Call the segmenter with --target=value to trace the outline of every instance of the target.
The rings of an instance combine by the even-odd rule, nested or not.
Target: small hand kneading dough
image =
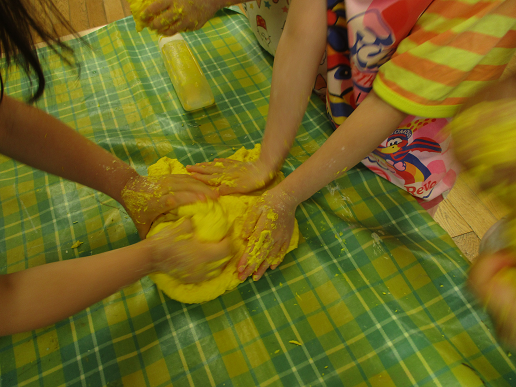
[[[200,303],[212,300],[226,292],[233,289],[242,282],[238,277],[237,264],[246,247],[246,242],[241,236],[244,219],[248,208],[258,200],[263,190],[248,195],[234,194],[222,196],[216,201],[199,202],[183,206],[178,209],[176,214],[163,215],[154,222],[147,236],[152,236],[164,228],[178,222],[187,217],[192,219],[195,234],[199,240],[207,242],[218,242],[228,235],[232,240],[235,256],[223,258],[229,261],[220,275],[200,283],[184,283],[175,277],[165,273],[154,273],[149,276],[156,284],[158,288],[171,298],[184,303]],[[163,157],[156,163],[148,168],[148,176],[156,176],[168,174],[189,174],[179,160]],[[251,150],[247,150],[243,147],[228,158],[243,161],[253,161],[259,157],[260,145],[258,144]],[[297,220],[287,253],[297,248],[299,239],[299,230]],[[280,172],[274,181],[273,186],[283,179],[283,174]],[[285,256],[275,258],[274,262],[281,262]]]

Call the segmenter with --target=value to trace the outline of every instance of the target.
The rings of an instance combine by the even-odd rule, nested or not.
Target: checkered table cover
[[[301,205],[296,214],[302,236],[298,249],[287,255],[283,264],[256,283],[249,280],[215,300],[199,305],[186,305],[166,298],[147,277],[62,322],[36,331],[0,338],[0,386],[307,386],[516,386],[515,367],[510,354],[497,344],[490,321],[465,288],[468,265],[448,235],[405,193],[360,165]],[[267,113],[273,59],[261,50],[243,15],[225,9],[198,32],[184,34],[216,94],[216,106],[192,113],[183,112],[158,51],[156,36],[147,31],[137,34],[131,17],[112,24],[84,38],[91,46],[71,41],[81,65],[80,76],[47,48],[39,49],[49,82],[45,98],[36,104],[145,174],[146,168],[164,155],[188,164],[228,156],[241,146],[250,148],[261,140]],[[0,160],[0,273],[6,274],[46,263],[95,254],[138,242],[137,231],[117,202],[88,188],[44,173],[2,156]],[[332,133],[322,102],[313,96],[294,145],[282,171],[288,174],[310,156]],[[16,98],[25,98],[31,85],[19,70],[10,71],[6,91]],[[70,248],[77,239],[85,243],[77,249]]]

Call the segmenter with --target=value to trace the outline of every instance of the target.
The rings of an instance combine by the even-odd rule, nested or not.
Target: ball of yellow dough
[[[218,242],[226,236],[230,237],[236,254],[229,258],[229,262],[218,276],[199,283],[183,283],[178,279],[166,273],[155,273],[148,276],[156,283],[157,287],[171,298],[184,303],[201,303],[214,299],[237,286],[242,282],[238,277],[237,264],[245,250],[247,242],[241,237],[243,224],[248,208],[258,201],[261,193],[257,192],[250,195],[235,194],[222,196],[216,201],[199,202],[179,207],[176,214],[164,215],[156,220],[147,236],[151,236],[186,217],[191,218],[195,234],[199,240],[207,242]],[[157,176],[167,174],[188,174],[184,167],[178,160],[164,157],[148,169],[149,176]],[[247,150],[243,147],[229,158],[242,161],[253,161],[259,157],[260,146],[256,145],[254,149]],[[287,253],[298,247],[299,230],[297,220]],[[285,256],[275,257],[275,262],[281,262]],[[281,174],[275,183],[283,178]]]

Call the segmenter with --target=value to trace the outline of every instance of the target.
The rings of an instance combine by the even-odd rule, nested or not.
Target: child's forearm
[[[11,274],[0,276],[0,336],[31,330],[49,325],[70,316],[107,297],[124,287],[133,283],[151,271],[151,266],[147,244],[141,242],[135,245],[107,252],[99,255],[52,263],[31,268]]]
[[[286,24],[279,43],[274,62],[268,117],[262,145],[261,161],[272,171],[278,170],[287,156],[295,137],[307,107],[319,64],[325,50],[326,36],[326,18],[325,1],[319,0],[297,0],[291,3]]]
[[[298,204],[312,196],[316,192],[340,176],[358,163],[372,151],[396,129],[406,116],[406,114],[392,107],[378,97],[375,93],[371,93],[350,116],[311,157],[285,179],[278,187],[289,194]]]
[[[121,203],[121,198],[120,194],[127,181],[132,177],[137,176],[137,172],[128,165],[107,151],[90,141],[62,122],[40,110],[9,97],[5,95],[0,105],[0,153],[31,166],[61,177],[80,183],[105,193]]]

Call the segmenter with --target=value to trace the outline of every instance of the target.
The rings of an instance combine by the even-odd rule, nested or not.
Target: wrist
[[[263,180],[267,183],[275,179],[279,172],[281,168],[283,160],[275,160],[261,155],[259,159],[255,162],[258,169],[260,171],[259,176]]]
[[[295,194],[294,190],[290,189],[282,182],[286,181],[284,180],[276,186],[271,189],[272,190],[266,191],[270,194],[280,198],[282,202],[292,209],[295,209],[301,202]]]
[[[143,239],[143,240],[131,246],[131,248],[138,250],[137,253],[140,258],[139,261],[140,269],[144,276],[159,271],[156,264],[155,257],[157,252],[156,245],[157,241],[153,239]]]
[[[113,189],[113,195],[109,195],[116,200],[127,210],[127,206],[123,198],[123,193],[126,187],[130,186],[134,182],[140,177],[140,176],[136,170],[126,164],[121,162],[126,168],[122,166],[118,169],[115,183]]]
[[[263,181],[268,182],[274,178],[278,170],[271,165],[266,163],[265,161],[261,159],[261,156],[259,159],[254,162],[254,164],[257,170],[259,178]]]

